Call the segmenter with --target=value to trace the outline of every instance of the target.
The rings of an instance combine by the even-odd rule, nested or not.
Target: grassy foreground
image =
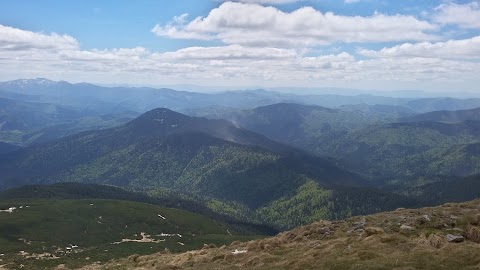
[[[404,209],[363,217],[356,217],[342,221],[323,221],[282,233],[270,238],[245,242],[235,242],[227,246],[215,247],[204,247],[203,249],[179,254],[164,252],[146,256],[137,255],[103,264],[94,264],[83,267],[82,270],[105,269],[194,269],[199,270],[222,269],[299,269],[470,269],[480,269],[480,199],[466,203],[450,204],[435,207],[412,210]],[[61,265],[58,269],[64,269]]]
[[[95,262],[105,262],[115,258],[125,257],[134,254],[152,254],[160,251],[179,252],[200,248],[205,244],[212,243],[218,245],[230,243],[236,240],[243,240],[255,238],[251,237],[231,235],[227,227],[207,217],[189,212],[142,203],[125,201],[88,199],[84,200],[44,200],[0,201],[0,269],[51,269],[61,264],[71,267],[78,267]],[[16,208],[9,213],[8,209],[12,207]]]

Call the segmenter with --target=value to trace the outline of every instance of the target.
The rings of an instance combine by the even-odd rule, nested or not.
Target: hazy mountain
[[[85,131],[97,130],[109,128],[124,124],[132,120],[138,114],[131,112],[127,112],[113,115],[104,115],[88,117],[84,117],[74,121],[64,123],[46,127],[36,131],[26,133],[19,138],[19,142],[23,145],[28,145],[45,143],[54,140]]]
[[[0,83],[0,97],[11,97],[15,96],[17,100],[36,102],[53,103],[77,107],[82,109],[95,111],[100,114],[114,113],[128,110],[140,112],[144,112],[155,108],[162,107],[181,111],[212,106],[222,106],[247,109],[284,102],[302,103],[327,107],[335,107],[358,104],[400,106],[419,112],[425,112],[439,110],[449,110],[468,109],[480,107],[480,99],[427,98],[420,99],[410,98],[398,98],[363,94],[359,95],[307,94],[299,94],[283,93],[259,89],[251,90],[204,93],[180,91],[164,88],[159,89],[144,87],[106,87],[85,83],[72,84],[63,81],[57,82],[44,79],[35,79],[31,80],[19,80]]]
[[[69,121],[75,120],[82,117],[92,115],[92,112],[75,110],[75,109],[48,103],[37,103],[18,101],[0,98],[0,131],[9,131],[13,130],[30,131],[52,125]]]
[[[15,151],[21,149],[21,147],[16,145],[6,143],[2,142],[0,142],[0,154],[3,154]]]
[[[356,105],[344,106],[339,109],[332,109],[316,106],[282,103],[255,108],[251,110],[231,111],[221,108],[211,108],[200,112],[210,117],[225,118],[241,126],[264,135],[272,139],[304,149],[319,155],[333,157],[341,161],[341,165],[381,184],[415,180],[424,175],[457,175],[461,176],[480,173],[476,165],[476,153],[465,149],[473,149],[471,144],[480,142],[480,121],[468,121],[449,123],[431,121],[423,122],[395,123],[398,116],[412,114],[412,110],[400,106],[378,105]],[[460,111],[458,115],[469,115],[473,114]]]
[[[329,154],[346,162],[346,166],[351,169],[371,178],[376,179],[382,183],[386,181],[391,183],[410,179],[414,179],[424,175],[467,175],[480,173],[474,161],[476,153],[471,151],[464,151],[464,144],[474,144],[480,142],[480,121],[467,121],[456,123],[426,122],[396,123],[380,125],[373,125],[365,128],[352,131],[348,134],[326,144],[318,144],[320,152]]]
[[[308,151],[314,151],[316,154],[334,156],[329,152],[323,152],[324,148],[333,141],[347,134],[352,130],[360,129],[372,124],[394,122],[399,116],[411,115],[413,112],[409,109],[401,106],[379,105],[368,105],[364,104],[343,106],[339,109],[332,109],[319,106],[290,103],[279,103],[260,107],[249,110],[233,110],[222,107],[211,107],[199,110],[192,110],[191,114],[203,115],[210,118],[223,118],[245,128],[264,135],[272,139],[298,147]]]
[[[400,122],[405,122],[428,121],[451,122],[459,122],[471,120],[480,120],[480,108],[477,108],[468,110],[444,111],[437,111],[405,117],[399,119]]]
[[[416,99],[410,100],[406,102],[406,106],[418,112],[429,112],[443,110],[450,110],[448,111],[457,110],[465,110],[472,109],[480,107],[480,99],[478,98],[463,99],[459,99],[447,97],[441,98],[432,98]]]

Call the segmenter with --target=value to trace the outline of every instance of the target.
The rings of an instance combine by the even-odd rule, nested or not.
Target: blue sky
[[[2,0],[0,4],[0,62],[4,67],[0,73],[0,80],[40,77],[77,82],[83,81],[105,84],[165,85],[192,84],[207,86],[256,87],[294,86],[307,87],[339,87],[386,90],[467,91],[479,91],[480,79],[473,70],[480,68],[480,1],[456,1],[317,0],[307,1],[283,0],[245,0],[230,2],[216,0],[138,1],[64,1],[56,0],[34,1]]]

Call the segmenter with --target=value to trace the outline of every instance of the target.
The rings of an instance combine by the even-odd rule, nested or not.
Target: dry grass
[[[432,234],[428,237],[428,241],[431,246],[437,249],[439,249],[443,247],[447,242],[444,236],[441,236],[437,234]]]
[[[91,265],[83,268],[84,270],[111,269],[173,269],[206,270],[216,269],[223,270],[249,269],[268,270],[297,269],[301,270],[318,269],[480,269],[480,230],[476,223],[476,217],[480,207],[480,200],[459,205],[450,204],[434,208],[426,208],[417,210],[399,209],[393,212],[385,213],[369,216],[363,232],[352,231],[352,225],[358,218],[335,222],[323,221],[282,233],[275,237],[242,243],[237,241],[230,245],[217,248],[208,246],[201,250],[178,254],[161,253],[147,256],[135,256],[101,265]],[[466,241],[462,243],[447,243],[445,234],[455,231],[466,231]],[[406,234],[399,231],[400,223],[410,226],[415,226],[415,230]],[[236,250],[248,250],[243,254],[232,254]],[[425,215],[431,216],[431,222],[423,218],[418,220]]]
[[[478,227],[471,227],[468,231],[466,236],[468,240],[472,241],[476,243],[480,243],[480,228]]]

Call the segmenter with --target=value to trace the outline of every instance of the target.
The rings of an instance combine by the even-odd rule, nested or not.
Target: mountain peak
[[[5,82],[3,83],[9,86],[13,86],[21,88],[25,88],[34,86],[37,87],[48,87],[58,85],[69,84],[68,82],[62,81],[55,81],[44,78],[37,78],[33,79],[21,79]]]
[[[137,120],[146,121],[154,121],[159,123],[160,124],[177,124],[188,119],[191,119],[191,117],[171,110],[166,108],[158,108],[147,112],[138,117]]]
[[[188,127],[190,124],[186,124],[193,121],[192,117],[176,112],[166,108],[159,108],[147,112],[143,114],[128,124],[133,127],[136,132],[161,134],[166,135],[173,133],[182,128]]]

